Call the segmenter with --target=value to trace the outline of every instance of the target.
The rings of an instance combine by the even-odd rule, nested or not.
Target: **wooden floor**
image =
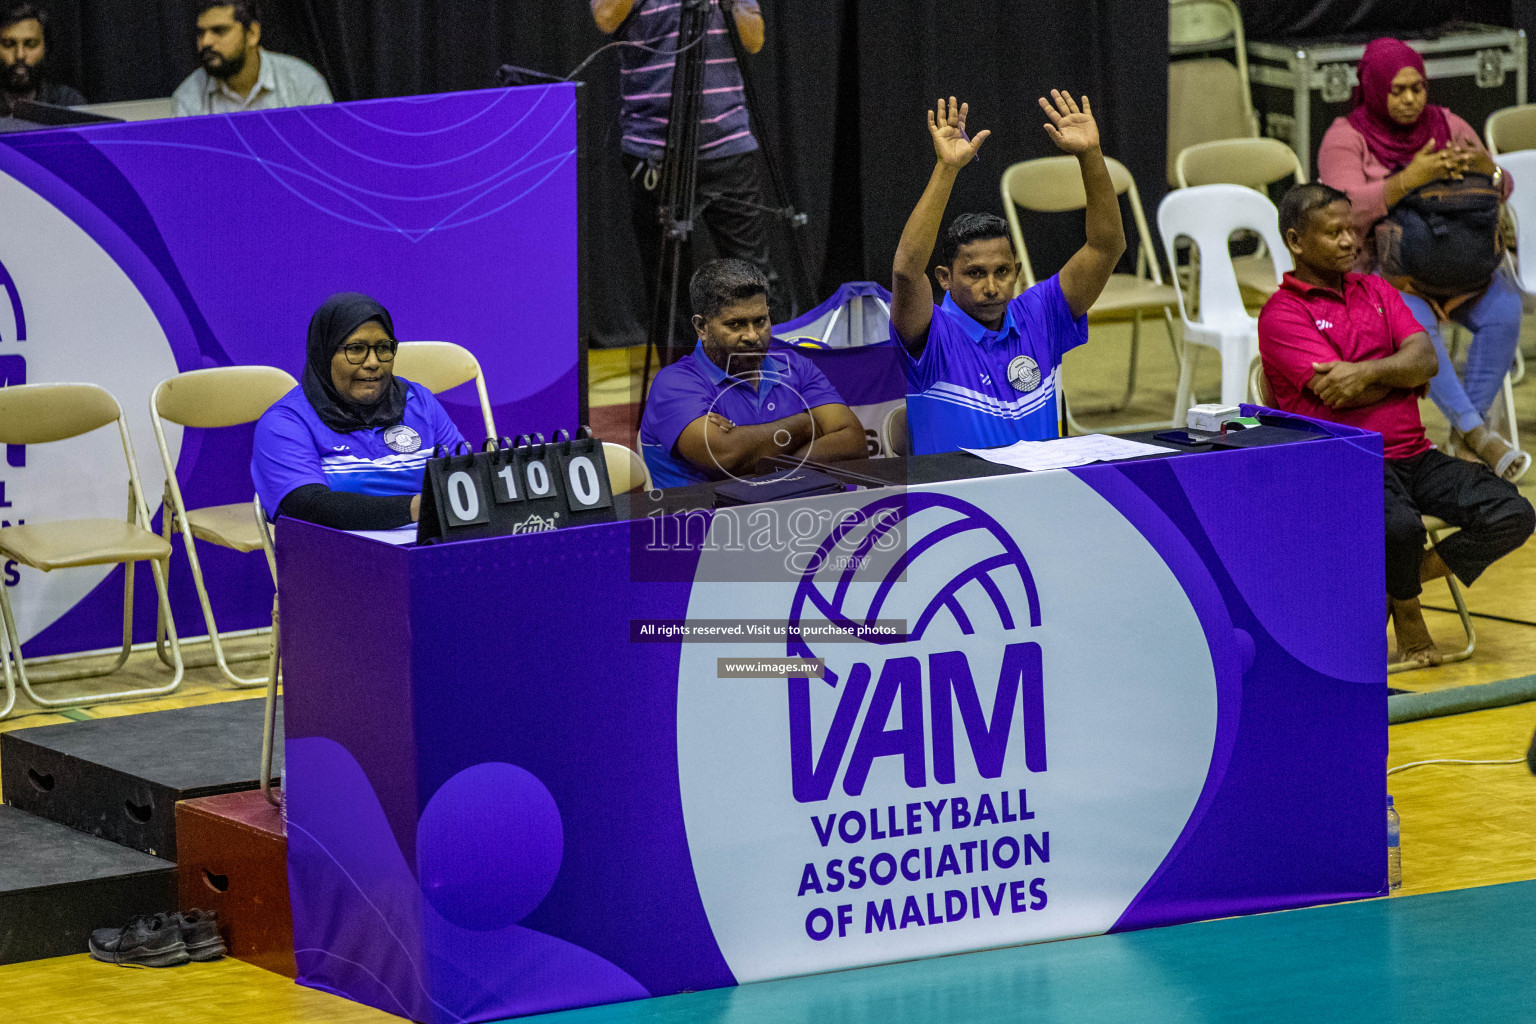
[[[972,1020],[1264,1020],[1297,1019],[1445,1021],[1536,1019],[1536,1013],[1482,1012],[1486,1007],[1536,1007],[1529,953],[1535,946],[1536,888],[1474,889],[1536,878],[1536,782],[1522,766],[1428,766],[1393,775],[1388,782],[1402,815],[1404,887],[1392,900],[1006,950],[754,986],[570,1014],[572,1021],[879,1021],[883,1024]],[[0,1024],[85,1024],[295,1022],[368,1022],[398,1019],[232,960],[160,970],[127,970],[97,963],[82,955],[0,968]],[[1469,662],[1392,676],[1395,688],[1427,690],[1536,674],[1536,543],[1495,565],[1467,594],[1471,610],[1524,622],[1477,619],[1478,651]],[[1160,325],[1148,326],[1141,350],[1141,383],[1131,407],[1116,414],[1089,412],[1123,392],[1129,331],[1114,325],[1094,328],[1091,344],[1069,355],[1065,369],[1068,392],[1088,429],[1169,416],[1176,369]],[[1500,759],[1522,755],[1536,725],[1536,703],[1392,726],[1388,765],[1435,758]],[[132,704],[96,704],[58,715],[20,701],[18,716],[0,722],[0,730],[260,696],[262,691],[236,690],[207,668],[190,670],[179,694]],[[633,402],[639,360],[628,351],[591,353],[593,420]],[[1526,443],[1536,447],[1536,378],[1515,390]],[[152,653],[136,655],[126,672],[145,683],[167,678]],[[1460,629],[1453,615],[1429,612],[1430,629],[1447,647]],[[1197,390],[1216,391],[1220,366],[1212,353],[1199,366]],[[1444,441],[1444,419],[1426,402],[1422,407],[1433,439]],[[1321,973],[1344,980],[1329,990],[1309,987],[1321,964],[1339,969]],[[1244,1013],[1243,984],[1262,995],[1263,1012]],[[1101,984],[1120,965],[1131,989]],[[1491,938],[1486,959],[1467,955],[1468,945]],[[1451,605],[1437,584],[1430,586],[1425,603]],[[1499,950],[1515,950],[1519,969],[1511,970]],[[1380,1004],[1361,1004],[1359,990],[1380,996]],[[1536,499],[1536,472],[1521,490]],[[1527,348],[1536,351],[1536,332],[1527,324]],[[1401,898],[1471,888],[1471,893]],[[1359,1013],[1327,1012],[1348,1003]]]

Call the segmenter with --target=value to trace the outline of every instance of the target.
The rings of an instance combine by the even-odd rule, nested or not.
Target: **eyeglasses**
[[[366,362],[370,350],[380,363],[388,363],[393,361],[398,345],[398,341],[390,340],[377,342],[371,345],[360,342],[355,342],[341,346],[339,350],[345,357],[347,362],[354,365],[360,365]]]

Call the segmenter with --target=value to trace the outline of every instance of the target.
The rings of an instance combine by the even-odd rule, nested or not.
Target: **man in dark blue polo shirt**
[[[697,191],[701,218],[720,256],[741,258],[756,265],[768,276],[777,311],[776,277],[770,262],[765,206],[757,164],[758,142],[751,129],[743,82],[724,18],[731,16],[746,52],[756,55],[764,45],[764,23],[758,0],[708,0],[711,7],[703,48],[705,61],[698,131]],[[682,3],[678,0],[589,0],[599,30],[636,45],[619,47],[621,89],[620,142],[625,168],[631,179],[633,221],[650,292],[655,290],[655,260],[661,241],[656,195],[668,129]]]
[[[991,132],[982,130],[973,140],[965,134],[966,107],[952,97],[927,115],[937,161],[925,192],[907,222],[898,247],[893,273],[892,336],[907,354],[908,424],[914,454],[1009,445],[1020,440],[1044,440],[1058,436],[1056,413],[1057,372],[1065,352],[1087,341],[1086,311],[1099,296],[1126,246],[1116,193],[1099,146],[1099,134],[1086,96],[1079,105],[1068,95],[1052,89],[1052,100],[1039,99],[1049,120],[1044,129],[1060,150],[1077,158],[1086,194],[1086,244],[1051,278],[1010,299],[1021,268],[1002,218],[987,213],[958,216],[946,233],[935,275],[946,296],[936,307],[927,271],[947,201],[959,170],[969,163]]]
[[[759,461],[777,454],[824,461],[862,457],[866,451],[863,427],[819,369],[795,351],[767,352],[771,337],[767,279],[754,265],[738,259],[716,259],[702,266],[691,279],[690,293],[698,342],[691,355],[660,371],[652,384],[641,426],[641,450],[656,486],[664,488],[751,474]]]

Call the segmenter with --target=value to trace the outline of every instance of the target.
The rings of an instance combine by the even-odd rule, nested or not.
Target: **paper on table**
[[[416,523],[389,530],[366,530],[346,531],[354,535],[381,542],[396,545],[414,544],[418,534],[418,527]]]
[[[1095,434],[1034,442],[1021,441],[1005,447],[986,449],[962,449],[993,463],[1031,471],[1058,469],[1161,453],[1173,450],[1164,447],[1107,435]]]

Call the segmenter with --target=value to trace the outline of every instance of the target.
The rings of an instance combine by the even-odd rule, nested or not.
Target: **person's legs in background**
[[[1501,395],[1503,380],[1512,367],[1521,329],[1522,298],[1502,268],[1494,276],[1487,291],[1475,302],[1453,312],[1452,317],[1473,332],[1463,375],[1465,395],[1486,422],[1489,418],[1489,412]]]
[[[623,158],[623,165],[630,179],[632,222],[638,247],[645,285],[646,304],[641,314],[641,328],[648,331],[658,288],[662,234],[659,220],[658,192],[660,188],[660,165],[626,154]],[[673,326],[674,358],[687,354],[693,347],[696,337],[691,325],[691,312],[688,287],[693,265],[690,245],[683,248],[677,298],[677,312]]]
[[[709,230],[719,257],[744,259],[761,269],[769,281],[770,317],[775,324],[789,317],[790,301],[771,262],[768,240],[768,217],[758,171],[759,152],[752,152],[699,162],[696,188],[703,219]]]
[[[1425,537],[1421,516],[1409,493],[1414,464],[1424,456],[1404,460],[1384,459],[1386,570],[1388,604],[1398,648],[1398,660],[1427,667],[1440,664],[1441,658],[1427,629],[1419,602]]]
[[[1429,396],[1451,424],[1451,451],[1463,458],[1479,460],[1507,479],[1518,479],[1530,465],[1530,457],[1486,426],[1485,419],[1501,389],[1503,377],[1512,363],[1519,332],[1521,307],[1519,295],[1501,271],[1481,298],[1458,312],[1456,319],[1473,331],[1474,339],[1469,349],[1466,382],[1457,374],[1434,311],[1426,300],[1403,292],[1401,296],[1434,345],[1439,362],[1438,372],[1429,385]]]
[[[1405,292],[1400,294],[1411,312],[1425,330],[1434,346],[1439,362],[1438,372],[1429,385],[1429,396],[1451,424],[1452,429],[1464,435],[1483,425],[1483,412],[1471,399],[1457,374],[1443,338],[1439,322],[1429,303],[1417,296]]]

